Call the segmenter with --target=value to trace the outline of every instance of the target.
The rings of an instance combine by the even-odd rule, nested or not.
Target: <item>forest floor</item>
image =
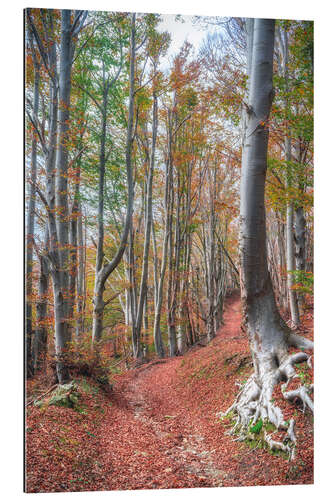
[[[226,301],[223,326],[209,346],[195,346],[183,356],[148,363],[114,376],[114,392],[108,396],[92,382],[82,378],[80,384],[82,413],[78,413],[72,409],[50,406],[43,410],[32,406],[27,407],[26,437],[26,491],[31,492],[118,490],[293,484],[311,484],[313,480],[313,417],[299,406],[286,402],[276,389],[276,401],[283,409],[286,419],[293,417],[296,422],[296,432],[298,443],[296,459],[292,462],[259,448],[253,449],[244,443],[235,442],[226,432],[229,428],[218,419],[216,414],[227,409],[233,401],[238,390],[236,383],[243,383],[252,371],[248,342],[245,334],[240,327],[241,321],[240,300],[238,294],[233,294]],[[308,308],[303,317],[301,333],[310,339],[313,335],[312,310]],[[313,380],[313,370],[301,365],[298,370],[302,379]]]

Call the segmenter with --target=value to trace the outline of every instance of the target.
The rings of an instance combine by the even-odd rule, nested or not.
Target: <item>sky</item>
[[[208,31],[203,29],[192,23],[192,16],[182,16],[182,21],[175,21],[176,15],[161,15],[162,21],[158,26],[159,32],[168,31],[171,35],[171,43],[167,54],[161,61],[161,68],[165,69],[169,67],[173,56],[177,54],[185,41],[186,40],[193,45],[196,55]]]

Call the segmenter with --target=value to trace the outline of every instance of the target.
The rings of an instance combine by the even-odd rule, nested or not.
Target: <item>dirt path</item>
[[[173,438],[169,448],[165,452],[170,462],[170,472],[177,470],[188,476],[191,485],[194,480],[198,480],[200,484],[205,483],[206,486],[223,486],[223,480],[226,476],[224,472],[216,468],[213,453],[205,448],[204,438],[199,432],[194,430],[186,421],[176,405],[165,404],[167,400],[161,397],[163,392],[158,390],[158,386],[154,386],[157,390],[153,392],[147,382],[147,377],[151,378],[147,369],[139,377],[132,380],[126,393],[130,407],[133,408],[134,416],[139,422],[148,425],[151,429],[152,435],[156,437],[158,450],[162,447],[165,440]],[[179,363],[173,363],[173,370],[177,370]],[[159,369],[155,367],[157,379]]]
[[[227,408],[233,400],[237,390],[236,383],[242,383],[251,371],[251,363],[246,336],[240,329],[241,319],[240,300],[237,294],[227,300],[224,315],[224,324],[213,341],[207,347],[197,347],[189,351],[185,356],[169,359],[164,362],[144,365],[119,377],[113,400],[101,429],[101,444],[103,448],[102,467],[113,472],[101,488],[108,489],[120,489],[206,487],[270,484],[286,484],[291,467],[283,458],[270,456],[263,450],[252,451],[225,434],[225,429],[217,419],[216,413]],[[311,459],[296,471],[293,482],[312,482]]]
[[[163,363],[146,365],[129,373],[116,387],[114,398],[114,404],[110,409],[111,427],[107,417],[101,431],[105,448],[104,467],[117,473],[108,480],[110,489],[116,485],[121,489],[132,488],[167,488],[174,487],[223,486],[230,475],[216,459],[216,451],[207,440],[205,424],[191,415],[191,409],[185,405],[192,402],[187,399],[182,387],[178,385],[178,380],[181,375],[181,369],[196,351],[204,358],[204,351],[209,352],[209,347],[196,347],[185,356],[167,360]],[[239,336],[240,313],[238,298],[233,298],[229,302],[225,315],[225,325],[228,324],[228,332],[223,334],[224,340]],[[216,416],[210,415],[214,423],[216,428]],[[220,331],[218,337],[223,337]]]

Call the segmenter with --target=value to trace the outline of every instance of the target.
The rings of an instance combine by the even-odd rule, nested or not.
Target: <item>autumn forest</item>
[[[25,10],[25,129],[25,490],[29,492],[113,490],[292,484],[313,483],[313,21],[210,17],[33,8]],[[194,32],[201,41],[192,44],[186,36],[175,50],[175,25]]]

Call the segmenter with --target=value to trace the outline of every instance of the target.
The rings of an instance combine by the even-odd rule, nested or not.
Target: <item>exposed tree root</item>
[[[236,441],[243,441],[247,439],[253,439],[253,432],[260,434],[260,438],[267,445],[270,450],[279,450],[287,454],[290,460],[295,459],[296,437],[294,429],[295,423],[293,419],[285,421],[282,411],[278,406],[274,404],[273,393],[274,389],[278,383],[284,382],[281,388],[282,395],[288,401],[301,400],[304,412],[307,407],[313,413],[313,401],[310,396],[313,391],[313,386],[306,386],[301,384],[295,389],[287,390],[288,386],[292,380],[299,378],[293,366],[297,363],[307,362],[308,366],[311,366],[310,356],[304,352],[288,355],[288,346],[296,347],[303,349],[313,349],[313,343],[293,333],[288,335],[286,345],[279,349],[278,353],[257,353],[254,357],[255,372],[249,378],[238,394],[234,402],[226,412],[218,414],[222,417],[232,414],[237,417],[233,427],[228,433],[237,435]],[[274,440],[273,434],[281,430],[286,432],[283,440]],[[272,423],[274,427],[274,432],[269,433],[268,430],[272,430]]]

